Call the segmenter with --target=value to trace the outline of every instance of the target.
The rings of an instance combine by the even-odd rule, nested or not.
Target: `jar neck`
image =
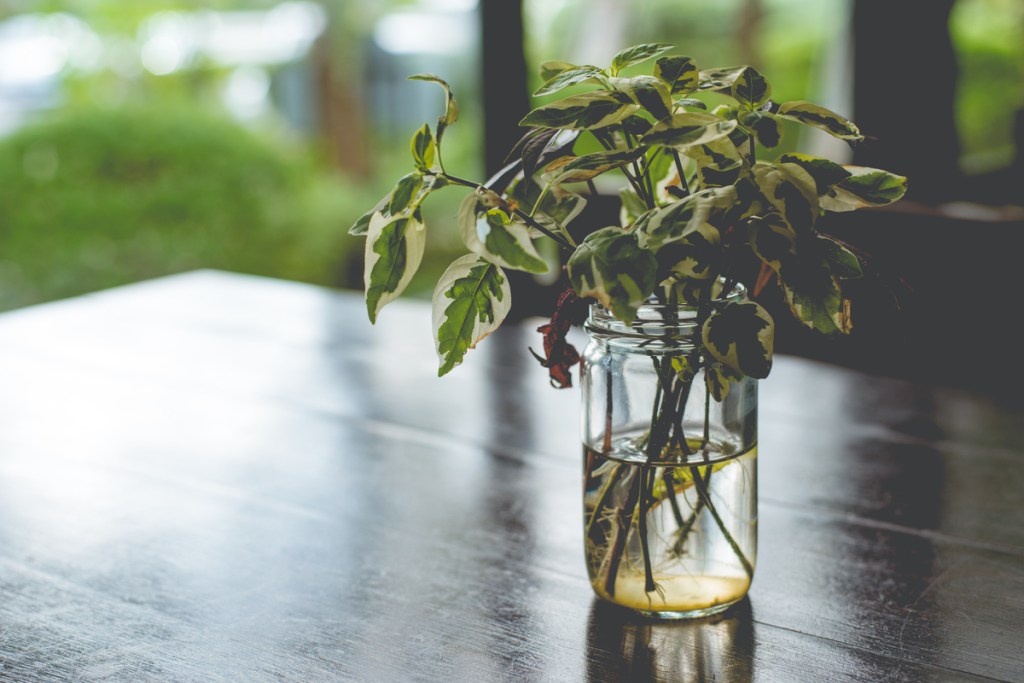
[[[698,306],[688,304],[672,305],[662,303],[652,296],[647,302],[638,308],[636,317],[633,322],[628,324],[616,319],[610,311],[602,305],[597,303],[591,305],[589,315],[584,327],[593,336],[619,336],[658,339],[693,339],[695,334],[699,333],[700,320]],[[738,282],[727,295],[720,296],[710,302],[712,309],[720,308],[729,303],[745,301],[747,297],[747,289]]]

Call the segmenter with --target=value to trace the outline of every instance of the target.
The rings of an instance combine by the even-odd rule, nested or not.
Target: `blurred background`
[[[446,166],[458,175],[477,179],[495,168],[517,134],[515,124],[528,108],[528,94],[540,85],[536,65],[549,58],[604,65],[619,48],[640,42],[670,42],[706,67],[751,63],[769,75],[776,100],[811,99],[852,117],[870,139],[854,153],[813,130],[785,139],[783,146],[894,170],[911,176],[911,194],[899,208],[835,222],[834,232],[876,254],[885,286],[861,293],[867,298],[909,294],[921,344],[942,331],[978,297],[1002,296],[1004,283],[992,274],[1013,272],[1024,218],[1024,3],[1014,0],[433,0],[0,0],[0,311],[206,266],[341,287],[361,287],[362,240],[346,236],[347,227],[411,168],[407,144],[414,129],[442,110],[440,89],[404,79],[416,72],[433,72],[451,82],[464,115],[446,137]],[[430,198],[426,213],[431,243],[412,295],[428,296],[434,279],[461,249],[450,223],[462,194],[452,189]],[[891,340],[893,317],[866,318],[858,348],[823,347],[798,332],[783,337],[785,350],[862,362]],[[550,309],[550,300],[536,293],[523,299],[522,315]]]

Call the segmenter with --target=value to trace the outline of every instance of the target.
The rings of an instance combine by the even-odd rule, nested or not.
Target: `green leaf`
[[[540,96],[551,94],[573,85],[581,83],[602,83],[605,78],[604,72],[599,68],[592,66],[571,66],[548,79],[533,95]]]
[[[480,195],[475,192],[467,196],[463,201],[458,214],[458,221],[465,245],[473,252],[482,255],[498,265],[534,273],[543,273],[549,270],[548,264],[540,257],[530,237],[529,230],[525,223],[513,222],[505,212],[498,208],[487,209],[480,206]]]
[[[708,90],[711,91],[730,91],[733,85],[739,77],[742,72],[749,67],[743,66],[736,67],[718,68],[713,69],[703,70],[699,72],[699,84],[698,89],[702,91]]]
[[[682,382],[689,382],[696,376],[696,369],[693,364],[689,362],[685,356],[674,356],[671,361],[671,367]]]
[[[436,135],[436,141],[439,145],[444,131],[448,125],[450,125],[458,120],[459,108],[448,83],[442,79],[435,75],[427,73],[413,75],[408,77],[409,80],[417,80],[437,83],[444,89],[446,100],[445,111],[444,115],[439,118]]]
[[[752,67],[745,67],[737,76],[731,86],[731,96],[745,108],[754,109],[759,107],[769,100],[771,93],[771,88],[764,76]]]
[[[540,75],[542,80],[546,82],[563,72],[570,69],[576,68],[576,65],[560,60],[549,60],[541,63],[539,70]]]
[[[620,227],[611,226],[592,232],[577,248],[568,261],[568,272],[570,284],[579,296],[595,298],[612,312],[615,317],[626,322],[632,322],[638,308],[654,290],[657,264],[654,255],[649,251],[640,247],[634,234],[624,232]]]
[[[797,164],[776,164],[756,163],[753,168],[754,179],[761,194],[795,230],[810,230],[815,223],[819,213],[818,199],[815,180]]]
[[[702,338],[705,348],[719,361],[738,374],[760,379],[767,377],[771,369],[773,351],[774,321],[765,309],[755,302],[733,302],[714,312],[703,325]]]
[[[411,141],[411,150],[414,161],[418,169],[422,171],[428,171],[432,166],[435,158],[436,146],[429,125],[424,124],[414,135]]]
[[[623,69],[632,65],[637,64],[662,54],[668,50],[672,49],[672,45],[656,43],[650,43],[646,44],[642,44],[627,48],[615,55],[612,61],[611,72],[613,76],[618,74]]]
[[[818,196],[825,195],[832,187],[851,175],[851,172],[841,165],[827,159],[804,154],[793,153],[780,155],[775,163],[792,163],[798,165],[806,171],[815,181]]]
[[[665,82],[669,87],[670,93],[685,95],[695,91],[698,85],[699,75],[695,61],[687,56],[668,56],[657,59],[653,75]]]
[[[647,211],[647,207],[643,200],[637,195],[635,191],[627,187],[620,189],[619,196],[621,201],[620,218],[620,224],[624,226],[630,226],[643,214]]]
[[[386,214],[390,216],[396,216],[408,210],[415,199],[419,198],[419,192],[423,186],[424,176],[417,172],[414,172],[402,177],[392,191]]]
[[[595,91],[569,97],[532,110],[520,123],[521,126],[532,126],[546,128],[581,129],[593,130],[618,123],[639,110],[639,106],[633,103],[627,94],[611,91]]]
[[[694,112],[673,115],[670,119],[658,123],[642,139],[643,143],[649,145],[661,145],[673,147],[680,151],[699,145],[706,144],[714,140],[726,137],[736,128],[737,122],[722,119],[714,115]]]
[[[838,114],[818,105],[804,101],[784,102],[777,112],[778,116],[821,129],[838,138],[850,141],[862,141],[863,137],[856,125]]]
[[[826,261],[832,273],[838,277],[848,279],[860,278],[863,274],[859,258],[848,249],[834,240],[826,236],[818,235],[816,238]]]
[[[425,241],[425,227],[418,215],[387,217],[378,212],[372,218],[368,227],[364,258],[364,278],[365,294],[369,319],[373,323],[384,305],[398,297],[404,290],[420,265],[424,251]]]
[[[669,89],[664,82],[657,78],[643,75],[630,78],[613,78],[609,80],[614,88],[627,94],[631,100],[638,104],[651,114],[655,120],[661,120],[667,118],[671,115],[672,103]]]
[[[511,293],[505,273],[496,265],[475,254],[469,254],[454,261],[442,275],[438,281],[433,294],[432,318],[436,350],[440,360],[438,376],[442,376],[461,363],[468,349],[474,348],[478,342],[498,328],[507,315],[511,304]]]

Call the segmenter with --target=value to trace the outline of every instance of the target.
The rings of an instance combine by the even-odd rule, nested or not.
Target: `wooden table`
[[[370,328],[360,297],[303,285],[207,271],[173,277],[0,315],[0,681],[98,680],[633,681],[785,681],[1024,680],[1024,409],[966,393],[880,378],[784,356],[761,387],[761,532],[757,575],[748,600],[721,618],[693,623],[653,623],[596,602],[586,579],[582,551],[577,391],[554,391],[525,347],[540,345],[531,325],[513,326],[487,340],[451,375],[437,380],[426,304],[398,301]]]

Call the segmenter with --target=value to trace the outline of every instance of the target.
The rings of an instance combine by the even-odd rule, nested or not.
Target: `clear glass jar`
[[[756,556],[757,498],[757,381],[749,377],[731,381],[726,395],[717,402],[704,382],[708,362],[700,343],[701,316],[695,307],[649,304],[640,308],[636,321],[626,326],[599,305],[592,306],[585,328],[592,338],[583,355],[582,375],[584,480],[584,525],[586,560],[592,586],[599,597],[652,617],[689,619],[721,612],[744,597],[752,580]],[[713,305],[746,300],[745,289],[740,286]]]

